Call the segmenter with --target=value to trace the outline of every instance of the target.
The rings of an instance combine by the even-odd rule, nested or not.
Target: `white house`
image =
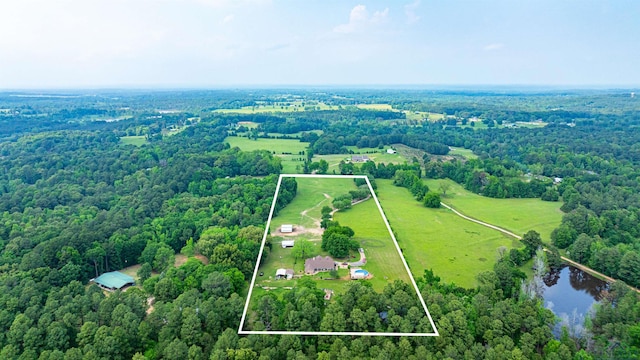
[[[390,148],[385,151],[389,154],[396,154],[396,150],[395,150],[391,148]]]
[[[294,240],[284,240],[281,242],[282,248],[294,247]]]
[[[280,232],[283,233],[292,233],[293,231],[293,225],[289,224],[283,224],[280,229]]]

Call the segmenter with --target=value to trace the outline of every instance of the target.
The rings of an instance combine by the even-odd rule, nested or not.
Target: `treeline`
[[[522,180],[523,174],[520,166],[513,162],[505,162],[493,159],[474,159],[465,161],[456,160],[452,161],[430,161],[425,163],[425,174],[427,178],[449,178],[464,186],[468,190],[491,198],[540,198],[547,201],[558,201],[559,193],[553,186],[553,181],[549,179],[543,179],[533,178],[527,181]]]

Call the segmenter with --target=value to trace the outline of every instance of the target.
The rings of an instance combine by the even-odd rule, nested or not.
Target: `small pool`
[[[364,276],[368,276],[369,275],[368,271],[361,269],[359,269],[354,271],[355,274],[360,274]]]

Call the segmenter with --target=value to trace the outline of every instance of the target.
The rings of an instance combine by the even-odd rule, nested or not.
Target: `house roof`
[[[132,277],[117,271],[112,272],[104,273],[98,277],[93,280],[96,284],[101,285],[106,288],[119,289],[129,284],[134,284],[135,282],[134,278]]]
[[[287,270],[282,268],[283,269],[277,269],[276,274],[276,276],[286,276]]]
[[[334,260],[330,257],[329,256],[323,257],[319,255],[317,257],[311,258],[305,260],[305,269],[313,270],[314,269],[327,269],[332,268],[336,265],[335,264]]]

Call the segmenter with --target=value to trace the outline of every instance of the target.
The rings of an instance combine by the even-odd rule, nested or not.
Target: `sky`
[[[303,0],[1,0],[0,5],[0,89],[45,88],[173,88],[209,88],[255,86],[374,85],[520,85],[637,87],[640,83],[640,0],[424,0],[393,1]]]

